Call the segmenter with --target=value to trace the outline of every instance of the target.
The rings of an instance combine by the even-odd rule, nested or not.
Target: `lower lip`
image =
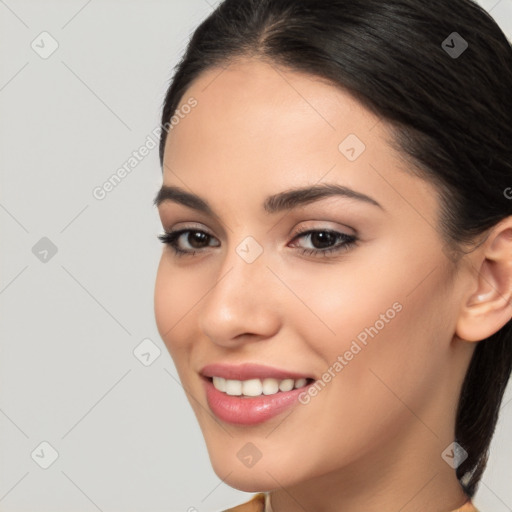
[[[255,397],[232,396],[218,390],[214,386],[211,380],[205,378],[206,397],[211,411],[221,420],[232,424],[245,425],[252,425],[264,422],[278,415],[287,409],[299,403],[298,398],[300,394],[308,389],[314,383],[286,392],[281,392],[271,395],[262,395]]]

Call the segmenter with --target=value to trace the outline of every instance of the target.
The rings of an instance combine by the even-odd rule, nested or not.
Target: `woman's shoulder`
[[[254,495],[250,500],[232,508],[227,509],[221,512],[264,512],[265,504],[265,493],[259,493]]]
[[[471,500],[468,500],[463,506],[453,511],[454,512],[479,512],[479,511],[475,506]]]

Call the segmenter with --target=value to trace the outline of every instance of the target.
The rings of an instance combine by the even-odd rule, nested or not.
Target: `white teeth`
[[[305,378],[301,378],[295,381],[295,388],[299,388],[304,386],[306,384],[306,380]]]
[[[226,379],[225,386],[225,392],[229,395],[241,395],[242,393],[242,381]]]
[[[221,377],[213,377],[213,383],[216,389],[225,392],[226,388],[225,387],[226,379]]]
[[[220,377],[212,377],[213,384],[216,389],[232,396],[239,396],[243,395],[253,397],[263,395],[272,395],[278,393],[279,391],[284,392],[305,386],[307,382],[307,378],[278,380],[273,378],[257,379],[252,379],[243,381],[237,380],[227,379]]]
[[[250,379],[252,380],[242,381],[242,394],[249,396],[257,396],[261,395],[263,387],[260,379]]]
[[[277,393],[279,390],[279,383],[276,379],[270,378],[265,378],[263,381],[262,385],[263,389],[263,394],[266,395],[271,395]]]
[[[293,389],[294,387],[294,380],[292,379],[286,379],[282,381],[281,381],[279,385],[279,390],[282,391],[289,391]]]

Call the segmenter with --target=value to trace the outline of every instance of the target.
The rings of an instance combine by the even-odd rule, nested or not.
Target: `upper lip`
[[[234,365],[219,363],[205,365],[200,372],[204,377],[220,377],[232,380],[246,380],[258,378],[262,379],[267,378],[273,378],[279,380],[290,379],[313,378],[309,376],[301,373],[281,369],[264,365],[251,363],[246,363],[239,365]]]

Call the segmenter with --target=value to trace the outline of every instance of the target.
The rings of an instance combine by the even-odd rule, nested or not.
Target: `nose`
[[[201,330],[212,342],[227,348],[237,347],[242,343],[272,337],[278,332],[281,322],[280,318],[281,312],[279,304],[284,304],[283,287],[275,276],[268,268],[264,252],[252,263],[247,262],[232,248],[216,275],[216,280],[212,284],[212,288],[202,302],[202,307],[198,314]]]

